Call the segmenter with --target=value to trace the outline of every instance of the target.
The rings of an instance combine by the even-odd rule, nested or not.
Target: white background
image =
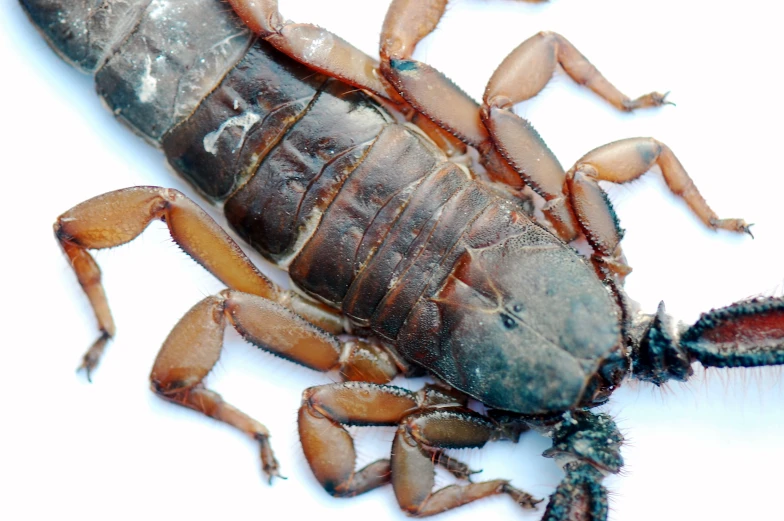
[[[163,156],[115,122],[93,93],[92,83],[57,58],[33,29],[14,0],[0,0],[1,126],[4,237],[1,260],[4,281],[2,391],[4,412],[0,432],[0,516],[4,519],[274,519],[289,518],[402,520],[389,486],[353,500],[332,499],[316,486],[297,442],[295,417],[302,388],[335,380],[261,353],[229,335],[225,353],[208,381],[231,402],[267,424],[286,480],[269,487],[262,478],[255,444],[221,424],[163,402],[148,391],[147,375],[157,349],[176,320],[198,300],[221,286],[180,253],[157,222],[139,241],[98,255],[119,332],[90,384],[73,370],[95,334],[91,312],[50,232],[55,216],[82,200],[109,190],[140,184],[161,184],[193,192],[164,168]],[[652,90],[671,90],[677,106],[622,115],[560,73],[541,96],[517,109],[532,121],[566,167],[595,146],[625,137],[651,135],[670,145],[718,214],[754,222],[756,239],[706,231],[682,204],[666,193],[657,172],[629,186],[609,189],[628,236],[622,244],[635,271],[627,280],[628,293],[651,312],[662,299],[677,318],[692,323],[702,311],[752,295],[782,294],[782,207],[781,50],[780,13],[775,3],[655,1],[651,2],[560,0],[538,7],[510,1],[455,0],[438,31],[419,48],[416,57],[437,66],[477,99],[496,65],[522,40],[544,28],[564,34],[624,91],[633,96]],[[781,369],[719,371],[661,390],[633,382],[616,392],[608,408],[628,438],[623,475],[605,481],[612,492],[612,520],[781,519],[781,469],[784,465],[784,391]],[[500,443],[459,456],[489,477],[503,476],[540,497],[548,496],[561,477],[553,463],[538,456],[549,442],[528,434],[518,446]],[[324,25],[374,55],[387,1],[283,1],[285,16]],[[538,519],[542,511],[526,514],[500,496],[437,517],[441,521],[477,518]],[[391,431],[377,428],[368,433],[359,449],[363,462],[387,452]]]

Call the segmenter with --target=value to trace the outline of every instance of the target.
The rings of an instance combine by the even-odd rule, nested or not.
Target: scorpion
[[[528,418],[528,423],[525,425],[540,427],[539,423],[540,419],[536,419],[536,422],[533,418]],[[545,426],[544,428],[552,428],[552,424],[548,420],[540,420],[542,421],[541,425]],[[449,460],[445,460],[447,465],[449,465]],[[608,276],[608,280],[612,278],[612,276]],[[495,421],[502,423],[500,419]],[[552,515],[552,509],[549,513]],[[471,413],[464,413],[466,414],[471,415]],[[596,271],[600,271],[598,267]],[[607,283],[612,284],[611,281]],[[617,275],[622,275],[621,273]],[[598,515],[598,513],[594,512],[595,513]]]

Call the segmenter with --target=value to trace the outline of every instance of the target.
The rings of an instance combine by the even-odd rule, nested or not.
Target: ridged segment
[[[495,197],[475,182],[471,182],[455,193],[430,220],[407,251],[404,262],[395,269],[395,283],[378,306],[371,319],[371,326],[375,332],[391,340],[396,339],[401,328],[416,304],[434,280],[437,280],[444,269],[450,269],[455,258],[451,255],[461,237],[476,217],[482,213],[494,201]]]
[[[440,158],[420,137],[399,125],[391,124],[384,129],[360,165],[345,182],[324,214],[316,232],[288,269],[293,282],[305,291],[336,306],[340,306],[351,284],[367,258],[357,259],[363,239],[379,213],[388,208],[379,234],[382,238],[385,231],[394,224],[396,209],[406,204],[406,198],[396,198],[400,191],[417,182],[435,167]],[[383,278],[384,273],[375,273]]]
[[[112,112],[133,130],[156,145],[167,131],[191,115],[200,102],[220,83],[224,76],[243,57],[253,40],[253,35],[229,7],[218,0],[21,0],[31,19],[58,53],[82,71],[95,74],[96,88]]]
[[[409,197],[404,210],[396,220],[386,223],[387,232],[376,253],[354,280],[346,296],[343,306],[344,312],[356,322],[368,325],[387,294],[393,291],[398,281],[416,258],[415,243],[422,243],[427,241],[423,234],[430,235],[438,220],[436,216],[445,204],[470,181],[464,172],[451,163],[442,163],[438,168],[428,174]]]
[[[266,42],[256,41],[241,61],[226,76],[219,86],[205,98],[190,117],[172,129],[163,137],[162,145],[171,165],[181,174],[192,182],[210,199],[219,200],[225,199],[255,173],[264,157],[302,116],[324,85],[326,78],[276,51]]]
[[[151,0],[20,0],[23,6],[33,22],[37,26],[51,46],[67,61],[85,73],[93,73],[114,51],[117,45],[122,42],[139,22]]]
[[[148,6],[135,28],[96,74],[96,88],[112,111],[136,131],[153,142],[158,142],[164,133],[187,117],[202,100],[245,53],[253,36],[232,11],[220,2],[209,0],[176,1],[170,0],[153,0]]]
[[[306,200],[307,193],[312,189],[335,193],[328,185],[339,186],[365,155],[365,147],[370,145],[390,122],[389,115],[362,93],[337,81],[330,80],[302,117],[286,134],[267,155],[252,178],[227,201],[224,208],[229,222],[254,247],[275,261],[291,257],[299,238],[331,201],[327,196]],[[309,209],[301,206],[310,200]]]

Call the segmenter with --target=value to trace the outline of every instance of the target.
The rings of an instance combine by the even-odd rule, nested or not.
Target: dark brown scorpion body
[[[296,121],[283,139],[296,141],[298,129],[308,136],[301,144],[288,148],[282,144],[265,158],[254,157],[259,169],[251,178],[240,168],[226,179],[189,172],[189,163],[203,165],[218,156],[216,125],[203,125],[212,131],[196,138],[186,134],[181,141],[186,147],[197,143],[198,158],[191,161],[187,152],[178,151],[173,162],[189,177],[208,195],[227,199],[226,208],[230,221],[252,244],[273,259],[288,264],[295,283],[310,294],[341,308],[356,325],[367,326],[382,338],[397,342],[402,332],[422,342],[426,335],[416,332],[417,320],[410,320],[408,310],[416,307],[421,298],[444,297],[445,281],[450,278],[481,288],[480,273],[470,271],[459,259],[474,259],[472,252],[487,244],[489,235],[509,237],[519,237],[526,244],[562,253],[563,263],[574,263],[578,280],[589,272],[585,264],[573,262],[572,252],[535,225],[506,198],[473,182],[464,170],[447,164],[437,150],[416,132],[391,122],[381,109],[361,97],[345,114],[327,105],[330,97],[339,105],[347,103],[345,87],[326,79],[313,98],[300,97],[296,100],[308,104],[308,112],[300,118],[284,114]],[[535,387],[546,399],[544,405],[533,405],[529,396],[524,396],[521,406],[502,401],[493,404],[493,392],[480,393],[473,383],[462,389],[501,409],[530,413],[566,410],[582,403],[585,382],[560,403],[539,384]],[[345,136],[352,146],[341,149],[335,132],[325,132],[324,141],[314,140],[315,130],[327,128],[330,115],[339,114],[342,123],[364,111],[375,114],[358,125],[362,130]],[[607,341],[599,343],[589,377],[619,343],[617,321],[611,319],[606,326]],[[600,307],[596,314],[603,317],[614,314],[612,300],[586,277],[587,288],[579,293],[579,298],[595,299]],[[420,362],[460,389],[460,379],[437,367],[443,359],[419,361],[416,353],[405,353],[410,361]],[[263,177],[266,162],[298,166],[284,171],[297,172],[292,178]],[[409,157],[417,157],[414,168],[400,168],[411,176],[389,175],[390,167],[378,168],[384,158],[399,167]],[[271,182],[280,182],[288,191],[275,190],[275,199],[264,205],[263,190],[252,191],[255,185],[269,187]],[[388,196],[376,191],[358,206],[367,178],[390,191]],[[177,149],[177,131],[187,132],[187,123],[163,135],[164,149]],[[385,289],[393,279],[402,286],[397,301],[384,291],[373,293],[375,283]],[[319,161],[335,168],[311,169],[309,178],[298,165]],[[398,220],[377,222],[371,218],[387,207]],[[250,111],[226,128],[241,133]],[[482,305],[492,307],[493,290],[479,295]],[[328,252],[318,245],[345,246],[345,253]],[[502,251],[500,257],[487,259],[487,265],[500,265],[507,253]],[[397,145],[406,152],[397,157],[386,154]],[[314,215],[320,216],[322,227],[308,227]],[[426,218],[435,210],[444,221],[432,222]],[[372,271],[383,261],[394,270]],[[570,329],[555,321],[552,328],[560,332]],[[210,96],[223,96],[226,108],[230,98],[215,90]],[[509,316],[514,313],[517,303],[509,303]],[[390,242],[373,241],[374,233]],[[552,290],[543,282],[543,291],[552,296]],[[210,172],[227,172],[226,168],[210,168]],[[373,156],[376,145],[385,153]],[[353,181],[358,190],[345,190]],[[536,255],[525,258],[536,265]],[[574,309],[566,309],[567,318],[572,317]],[[418,156],[410,150],[419,147],[422,151]],[[198,109],[217,111],[203,104]],[[404,310],[389,312],[397,304]],[[396,206],[387,204],[397,195]],[[351,200],[341,207],[341,197]],[[356,210],[365,206],[365,216]],[[475,323],[465,333],[476,331]]]

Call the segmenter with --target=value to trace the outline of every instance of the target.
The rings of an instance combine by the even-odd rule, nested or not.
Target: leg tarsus
[[[535,509],[537,504],[541,503],[544,499],[537,499],[526,492],[516,488],[507,483],[503,487],[502,492],[510,496],[522,507],[526,509]]]
[[[666,99],[670,93],[669,91],[664,93],[653,92],[643,95],[633,100],[628,100],[623,102],[624,107],[623,110],[630,112],[640,108],[657,107],[664,105],[668,105],[675,106],[675,103]]]
[[[748,234],[753,240],[754,236],[750,229],[755,223],[747,223],[741,219],[709,219],[709,227],[715,230],[721,229]]]
[[[83,356],[81,365],[77,368],[77,372],[85,371],[88,382],[92,383],[91,376],[93,371],[97,366],[105,349],[106,346],[111,339],[111,335],[105,331],[103,331],[99,338],[94,342]]]
[[[456,478],[472,482],[471,476],[482,472],[482,470],[473,470],[468,465],[461,461],[448,455],[442,450],[436,450],[434,454],[434,463],[440,466],[452,474]]]
[[[189,408],[232,426],[245,433],[260,443],[260,453],[263,471],[271,484],[274,477],[280,477],[278,463],[269,444],[269,432],[265,426],[223,400],[220,394],[208,389],[200,382],[188,387],[182,387],[175,390],[165,390],[166,384],[152,378],[152,390],[162,398],[173,403]],[[173,382],[168,385],[173,388],[179,383]]]
[[[279,464],[273,453],[269,440],[269,433],[255,433],[254,438],[260,443],[260,456],[262,463],[262,469],[265,475],[268,476],[268,483],[272,485],[273,478],[276,478],[286,480],[287,478],[279,473]]]

